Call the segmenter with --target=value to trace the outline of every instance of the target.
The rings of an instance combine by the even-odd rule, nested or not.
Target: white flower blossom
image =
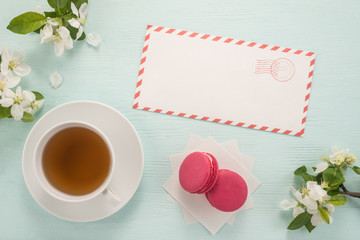
[[[321,186],[316,183],[318,182],[312,181],[308,181],[307,184],[307,188],[309,192],[309,197],[314,200],[316,201],[320,201],[321,202],[328,197],[327,194],[327,193]]]
[[[30,113],[33,114],[42,108],[44,104],[45,100],[43,99],[39,100],[34,100],[34,101],[30,103],[31,110]]]
[[[41,44],[45,42],[46,43],[54,43],[55,52],[56,56],[61,56],[63,53],[65,49],[72,49],[73,47],[73,41],[70,35],[70,31],[66,28],[62,26],[58,28],[55,27],[55,31],[54,28],[54,24],[50,23],[44,26],[40,31],[41,40]]]
[[[327,192],[323,188],[323,184],[319,185],[314,181],[308,181],[306,184],[306,189],[304,186],[301,190],[301,192],[290,186],[290,190],[295,199],[285,200],[281,201],[280,205],[283,210],[294,209],[292,214],[294,218],[305,211],[312,215],[311,219],[311,223],[314,227],[320,224],[324,221],[320,216],[319,207],[327,208],[329,212],[333,212],[335,208],[332,204],[325,203],[325,201],[328,197]],[[332,223],[332,218],[329,213],[329,222]]]
[[[63,53],[65,48],[66,49],[72,49],[73,47],[73,41],[70,35],[70,31],[66,28],[62,26],[60,28],[56,30],[55,37],[54,41],[55,51],[56,56],[61,56]]]
[[[0,98],[0,104],[4,107],[11,107],[11,114],[14,118],[16,120],[21,120],[23,116],[24,112],[31,112],[31,102],[35,101],[35,94],[29,91],[23,91],[21,87],[19,86],[18,86],[15,93],[11,90],[7,88],[5,89],[4,90],[3,95],[1,100]]]
[[[307,212],[310,214],[314,214],[315,213],[318,211],[318,206],[316,200],[315,200],[308,196],[306,196],[302,199],[301,203],[307,208]]]
[[[87,3],[83,3],[78,10],[73,2],[71,2],[71,8],[74,15],[76,15],[77,19],[73,18],[68,21],[71,26],[78,29],[77,35],[76,36],[76,40],[80,38],[84,31],[82,26],[81,25],[81,24],[85,25],[86,23],[86,18],[88,11],[88,7]]]
[[[7,76],[3,75],[0,71],[0,96],[2,96],[2,94],[4,91],[4,89],[9,89],[14,87],[20,82],[20,78],[18,77],[7,78]]]
[[[54,29],[56,30],[59,24],[56,20],[49,18],[46,21],[46,25],[40,30],[41,44],[46,43],[53,43],[56,37],[56,35],[54,31]]]
[[[31,72],[31,70],[30,66],[22,62],[25,56],[25,52],[16,50],[12,52],[6,47],[3,47],[1,56],[2,60],[1,65],[1,73],[4,75],[8,76],[8,78],[13,76],[14,75],[18,76],[19,77],[23,77],[27,75]]]

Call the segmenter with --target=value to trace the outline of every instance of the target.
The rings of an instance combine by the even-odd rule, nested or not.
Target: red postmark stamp
[[[286,82],[292,79],[295,73],[295,67],[292,61],[286,58],[277,58],[279,59],[271,60],[257,60],[257,62],[255,68],[255,74],[271,74],[274,79],[281,82]]]

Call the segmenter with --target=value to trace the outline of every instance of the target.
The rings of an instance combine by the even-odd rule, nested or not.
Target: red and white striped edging
[[[138,109],[171,115],[213,122],[236,126],[244,127],[277,133],[280,133],[288,135],[301,136],[304,134],[306,118],[307,114],[314,67],[315,59],[315,53],[313,52],[298,50],[296,49],[286,48],[253,42],[238,40],[231,38],[227,38],[194,32],[187,31],[150,25],[147,26],[144,44],[140,64],[140,68],[138,76],[138,80],[136,86],[133,108]],[[143,76],[145,69],[146,56],[149,45],[150,34],[152,31],[178,35],[187,37],[226,43],[231,44],[275,51],[279,51],[285,53],[300,55],[310,57],[310,70],[308,76],[308,83],[306,87],[306,92],[304,104],[303,115],[301,125],[301,130],[297,132],[285,129],[274,128],[270,127],[231,121],[217,118],[213,118],[206,116],[202,116],[194,114],[170,111],[161,109],[156,109],[148,107],[140,107],[138,99],[141,93],[141,89],[143,80]]]

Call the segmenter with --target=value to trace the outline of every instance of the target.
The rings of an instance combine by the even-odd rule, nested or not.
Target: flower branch
[[[354,192],[350,192],[344,185],[345,179],[343,173],[344,170],[351,168],[355,173],[360,175],[360,168],[352,165],[356,162],[356,156],[349,154],[349,150],[339,150],[334,148],[332,153],[329,157],[325,156],[322,157],[322,162],[318,166],[313,168],[315,175],[309,174],[307,168],[303,166],[295,170],[294,174],[302,178],[307,185],[298,190],[292,187],[290,189],[294,198],[289,200],[283,200],[280,205],[285,210],[293,209],[293,214],[294,220],[289,224],[288,229],[291,230],[295,230],[305,226],[310,233],[315,227],[324,222],[328,224],[333,222],[331,214],[335,209],[335,207],[344,205],[347,201],[346,196],[360,198],[360,193]]]
[[[53,8],[53,11],[43,11],[40,7],[36,7],[38,12],[26,12],[12,19],[7,28],[14,33],[22,34],[26,34],[33,32],[40,34],[41,39],[40,43],[54,44],[54,47],[56,56],[61,56],[65,49],[73,49],[73,40],[78,41],[84,40],[86,37],[83,26],[86,24],[86,18],[88,10],[88,0],[48,0],[48,4]]]

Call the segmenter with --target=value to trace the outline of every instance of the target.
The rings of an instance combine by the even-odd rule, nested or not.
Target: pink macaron
[[[200,194],[208,192],[213,187],[216,182],[218,175],[218,163],[215,157],[209,153],[201,152],[193,152],[186,157],[183,161],[180,167],[179,172],[179,180],[182,187],[187,192]]]
[[[247,198],[248,192],[247,184],[241,176],[234,172],[226,169],[219,170],[217,181],[211,190],[206,193],[206,197],[211,205],[217,209],[221,211],[228,212],[232,212],[240,208],[245,202]]]

